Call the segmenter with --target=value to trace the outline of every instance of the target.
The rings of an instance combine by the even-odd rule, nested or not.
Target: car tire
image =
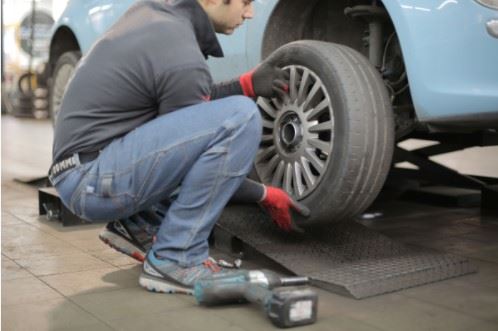
[[[386,88],[378,72],[362,54],[346,46],[326,42],[302,40],[285,45],[278,49],[267,59],[290,73],[289,92],[284,96],[272,99],[258,98],[263,120],[263,138],[255,162],[256,173],[262,182],[283,188],[311,210],[311,216],[306,219],[296,215],[298,225],[305,226],[350,220],[365,210],[375,199],[382,187],[391,165],[394,143],[394,125],[392,109]]]
[[[81,52],[77,51],[70,51],[64,53],[57,59],[51,80],[49,86],[49,114],[52,120],[53,125],[55,125],[65,90],[70,80],[72,79],[74,72],[81,57]]]

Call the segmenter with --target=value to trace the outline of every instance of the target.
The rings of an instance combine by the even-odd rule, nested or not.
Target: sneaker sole
[[[105,230],[99,234],[99,239],[112,248],[119,252],[129,256],[140,262],[144,262],[145,258],[145,252],[139,249],[126,240],[119,236],[109,231]]]
[[[193,295],[193,289],[179,286],[174,284],[168,283],[166,280],[149,275],[142,272],[139,278],[139,284],[143,287],[149,291],[153,292],[174,294],[177,293],[182,294]]]

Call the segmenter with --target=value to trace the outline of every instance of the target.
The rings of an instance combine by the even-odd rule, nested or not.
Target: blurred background
[[[48,58],[48,51],[50,32],[53,24],[58,18],[67,4],[67,0],[1,0],[2,32],[1,58],[2,72],[2,114],[8,113],[21,117],[29,117],[44,118],[48,116],[47,90],[44,64]],[[35,109],[31,109],[34,103]]]

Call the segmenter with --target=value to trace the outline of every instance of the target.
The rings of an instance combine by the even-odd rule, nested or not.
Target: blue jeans
[[[179,193],[170,206],[156,235],[156,240],[152,248],[159,257],[172,260],[185,267],[199,264],[208,257],[208,237],[224,207],[249,172],[260,142],[261,132],[261,120],[257,106],[251,99],[241,96],[235,96],[192,106],[155,118],[114,141],[104,148],[97,159],[64,172],[54,179],[54,184],[64,204],[75,214],[90,221],[120,219],[146,209],[168,198],[176,189]]]

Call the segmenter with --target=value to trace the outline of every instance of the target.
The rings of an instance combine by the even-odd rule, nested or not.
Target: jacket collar
[[[167,0],[167,3],[171,5],[179,14],[187,18],[192,23],[197,41],[203,54],[207,58],[208,56],[219,57],[223,57],[224,53],[218,40],[213,26],[208,16],[197,0]]]

